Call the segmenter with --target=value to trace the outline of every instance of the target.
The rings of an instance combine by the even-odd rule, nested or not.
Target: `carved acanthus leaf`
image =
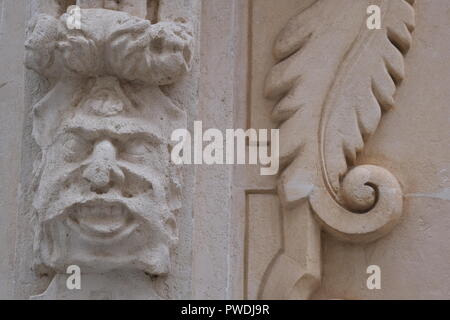
[[[382,111],[391,108],[395,102],[393,98],[397,86],[404,76],[404,66],[403,55],[409,49],[414,22],[413,0],[397,0],[360,1],[348,0],[336,1],[318,0],[288,23],[277,39],[274,53],[279,62],[270,72],[266,85],[266,94],[269,98],[280,99],[273,111],[274,118],[282,122],[280,127],[281,157],[285,165],[292,161],[307,144],[318,144],[313,140],[318,138],[310,133],[319,131],[320,159],[322,168],[329,185],[334,192],[338,191],[341,178],[354,163],[357,153],[361,151],[367,138],[374,133],[378,126]],[[370,30],[366,27],[367,7],[373,4],[378,5],[382,12],[382,30]],[[321,119],[319,127],[311,119]]]
[[[320,248],[320,230],[324,230],[342,240],[356,242],[373,241],[388,233],[399,222],[403,204],[401,187],[394,175],[384,168],[372,165],[356,165],[357,152],[362,151],[365,142],[377,129],[383,111],[393,107],[397,86],[404,77],[404,56],[411,44],[414,21],[413,0],[316,0],[305,10],[289,21],[276,40],[274,54],[278,62],[271,70],[266,81],[266,97],[277,101],[273,111],[273,118],[280,123],[280,160],[285,170],[280,176],[278,192],[283,205],[284,219],[283,225],[284,247],[268,268],[261,291],[263,298],[302,299],[310,297],[319,284],[321,275]],[[377,5],[381,10],[382,27],[378,30],[370,30],[366,24],[368,18],[367,9],[372,5]]]

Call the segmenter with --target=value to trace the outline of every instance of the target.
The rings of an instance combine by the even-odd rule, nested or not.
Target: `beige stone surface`
[[[0,54],[1,60],[0,85],[0,105],[2,124],[0,128],[0,206],[1,210],[0,225],[0,297],[4,299],[13,297],[14,265],[15,246],[14,241],[16,230],[17,211],[20,205],[18,201],[19,195],[21,151],[23,131],[22,133],[24,114],[24,77],[23,56],[24,52],[23,43],[25,39],[25,23],[26,19],[25,6],[25,1],[0,1]]]
[[[193,249],[193,296],[197,299],[227,299],[230,274],[229,256],[230,252],[230,232],[233,228],[230,214],[232,203],[231,188],[233,167],[225,165],[195,165],[196,177],[195,200],[193,216],[194,222]],[[197,118],[202,121],[204,129],[213,128],[224,130],[233,126],[234,112],[233,108],[234,100],[234,77],[233,70],[236,57],[235,52],[235,26],[233,22],[234,11],[236,7],[234,1],[211,0],[202,3],[201,56],[201,67],[200,98],[198,109]],[[224,36],[218,37],[218,33]]]
[[[416,1],[416,29],[414,33],[414,41],[405,63],[407,69],[405,78],[396,97],[397,106],[385,116],[377,135],[373,137],[359,161],[363,163],[381,164],[395,174],[402,186],[404,197],[404,211],[402,220],[398,226],[388,237],[372,244],[361,246],[346,245],[327,237],[324,244],[324,279],[322,289],[317,292],[316,298],[399,299],[448,299],[450,295],[450,281],[448,264],[450,257],[447,250],[450,206],[449,199],[449,178],[448,173],[450,165],[448,150],[450,143],[450,97],[448,88],[450,81],[450,71],[447,67],[450,56],[450,26],[449,22],[450,4],[446,1]],[[370,264],[380,265],[382,272],[382,289],[370,291],[365,288],[366,275],[365,268]]]
[[[448,4],[443,1],[376,1],[382,10],[384,27],[371,35],[365,25],[367,2],[318,0],[276,4],[253,0],[251,43],[252,47],[250,108],[252,117],[261,117],[259,107],[279,123],[281,155],[287,165],[279,180],[278,192],[284,205],[284,247],[268,267],[269,276],[261,277],[262,297],[281,298],[311,297],[320,299],[411,298],[447,298],[449,285],[446,264],[448,260],[443,244],[447,239],[445,216],[448,209],[447,171],[449,162],[447,153],[449,126],[447,89],[449,69],[443,68],[448,50]],[[306,215],[295,209],[304,206],[304,199],[309,202],[316,222],[323,230],[320,241],[313,232],[305,239],[299,235],[309,233],[309,224],[300,219],[294,227],[295,215]],[[318,240],[323,252],[314,273],[317,285],[310,287],[311,278],[300,273],[295,279],[286,275],[301,269],[308,269],[312,252],[318,253]],[[371,265],[380,265],[384,283],[381,290],[370,290],[366,287],[367,269]],[[256,265],[259,259],[249,254],[249,265]],[[289,262],[292,257],[300,264],[293,269]],[[316,247],[315,252],[304,246],[305,241]],[[259,231],[250,228],[248,238]],[[273,103],[264,102],[264,96],[271,98]],[[269,30],[270,26],[276,26],[277,31]]]
[[[33,299],[450,299],[449,249],[450,209],[450,2],[446,0],[113,0],[0,0],[0,106],[3,120],[0,129],[0,298]],[[280,129],[281,170],[276,176],[261,176],[259,165],[188,165],[176,168],[168,161],[170,132],[181,127],[193,131],[193,121],[202,121],[203,129],[259,128]],[[65,269],[70,263],[82,266],[82,290],[67,290]],[[66,9],[73,5],[81,6],[83,33],[68,28]],[[380,5],[382,30],[369,30],[366,25],[368,5]],[[368,266],[381,267],[381,290],[367,288]]]
[[[70,13],[60,16],[71,3],[35,1],[28,6],[43,14],[31,17],[27,42],[26,66],[40,74],[41,78],[30,72],[26,75],[31,87],[39,87],[39,91],[26,91],[32,111],[25,123],[27,145],[22,151],[26,156],[22,169],[23,179],[29,181],[23,189],[17,235],[15,297],[24,298],[44,292],[38,299],[91,299],[100,290],[113,299],[144,299],[189,297],[190,291],[190,256],[191,222],[190,187],[193,183],[192,169],[175,168],[170,162],[170,136],[173,130],[186,127],[195,113],[198,63],[194,49],[198,43],[198,2],[160,4],[157,22],[145,20],[128,7],[98,8],[94,5],[80,10],[81,30],[70,28],[68,20]],[[84,276],[90,278],[82,291],[66,292],[66,267],[72,264],[80,266]]]

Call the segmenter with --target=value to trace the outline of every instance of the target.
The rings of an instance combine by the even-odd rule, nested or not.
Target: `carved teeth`
[[[105,204],[101,204],[92,206],[82,205],[74,210],[75,216],[71,218],[78,223],[82,230],[86,231],[90,234],[94,234],[103,236],[116,233],[126,227],[129,213],[122,205],[115,204],[111,205]]]

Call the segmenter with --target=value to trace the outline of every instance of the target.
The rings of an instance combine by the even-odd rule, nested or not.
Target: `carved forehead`
[[[186,123],[186,113],[175,105],[168,97],[164,95],[158,87],[129,88],[123,96],[120,91],[110,90],[105,96],[103,90],[97,91],[98,94],[91,95],[89,90],[80,90],[80,81],[75,79],[72,83],[60,83],[43,98],[33,109],[34,114],[33,135],[37,143],[44,148],[54,142],[57,135],[65,129],[74,128],[84,129],[91,132],[102,131],[120,135],[126,135],[132,133],[141,133],[159,138],[162,141],[167,142],[173,130],[185,127]],[[119,100],[124,102],[124,108],[105,116],[104,107],[98,108],[101,112],[96,111],[93,105],[105,106],[117,104]],[[80,102],[76,97],[81,94],[82,98]]]

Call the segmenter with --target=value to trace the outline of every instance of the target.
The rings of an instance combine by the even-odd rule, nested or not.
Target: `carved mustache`
[[[127,167],[119,166],[124,173],[124,180],[120,184],[112,185],[110,189],[99,192],[92,191],[90,182],[83,178],[83,170],[85,166],[75,168],[71,169],[68,173],[62,174],[43,186],[34,202],[34,207],[39,211],[40,208],[49,208],[39,217],[44,221],[51,220],[67,213],[70,208],[76,205],[83,205],[90,202],[95,202],[109,204],[118,204],[122,205],[132,213],[148,221],[148,208],[152,208],[152,215],[156,211],[162,214],[168,210],[164,200],[164,194],[158,184],[151,183],[157,179],[155,177],[150,178],[136,172],[131,166]],[[145,170],[148,177],[152,170],[149,168]]]

